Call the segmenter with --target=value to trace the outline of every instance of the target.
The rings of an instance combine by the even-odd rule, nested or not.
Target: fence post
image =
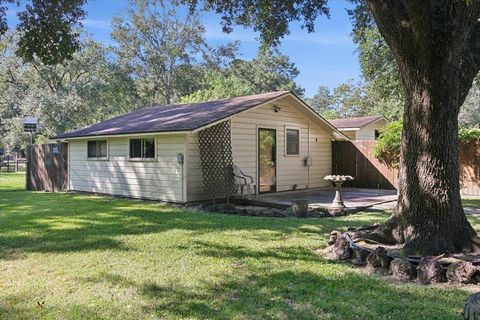
[[[26,177],[25,186],[26,190],[30,190],[30,185],[29,180],[30,182],[31,168],[31,151],[32,145],[28,145],[30,146],[27,146],[27,151],[26,158],[27,156],[26,171]]]

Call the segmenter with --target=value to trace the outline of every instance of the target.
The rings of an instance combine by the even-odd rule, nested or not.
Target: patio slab
[[[308,199],[310,208],[324,207],[322,208],[330,208],[335,195],[335,190],[332,188],[317,188],[313,189],[263,194],[257,196],[256,200],[264,202],[285,205],[291,205],[293,201],[297,200]],[[355,208],[376,206],[380,206],[385,209],[393,208],[397,199],[397,190],[391,190],[364,189],[356,188],[342,188],[342,194],[345,205],[349,208]]]

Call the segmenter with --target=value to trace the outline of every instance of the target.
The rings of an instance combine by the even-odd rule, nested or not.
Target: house
[[[334,126],[341,132],[352,140],[375,140],[378,138],[380,130],[387,125],[388,121],[384,116],[367,116],[363,117],[357,117],[338,119],[328,120]]]
[[[208,150],[201,155],[202,147],[208,146],[198,138],[204,132],[222,126],[229,131],[222,135],[223,142],[219,142],[219,134],[211,135],[214,147],[224,143],[234,164],[257,180],[258,192],[272,192],[329,186],[323,177],[331,173],[332,164],[331,145],[332,140],[349,140],[345,136],[290,91],[282,91],[200,103],[149,107],[77,130],[61,134],[54,139],[68,142],[69,190],[82,191],[184,203],[209,199],[209,192],[205,186],[202,165],[209,166]]]

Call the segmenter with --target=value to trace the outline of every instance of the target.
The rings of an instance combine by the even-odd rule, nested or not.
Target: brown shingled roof
[[[233,98],[199,103],[161,106],[146,108],[83,128],[58,135],[54,139],[64,139],[78,137],[128,134],[141,133],[164,132],[181,131],[191,131],[212,123],[223,119],[256,106],[290,93],[289,91],[279,91],[254,95],[237,97]]]
[[[351,128],[360,128],[368,124],[383,118],[385,118],[386,117],[379,115],[381,116],[376,116],[356,117],[348,118],[336,119],[328,120],[332,125],[338,129]]]

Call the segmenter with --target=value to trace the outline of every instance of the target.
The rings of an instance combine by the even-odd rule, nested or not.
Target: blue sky
[[[342,0],[329,0],[330,13],[330,20],[322,16],[317,20],[315,33],[310,33],[301,29],[299,23],[291,23],[291,34],[284,38],[280,49],[282,53],[288,55],[298,68],[300,73],[296,80],[299,85],[306,89],[306,97],[313,96],[319,86],[324,85],[332,89],[339,84],[352,78],[358,80],[360,76],[358,57],[355,51],[355,46],[350,38],[351,28],[351,23],[345,9],[351,4]],[[89,0],[86,6],[87,16],[83,23],[86,31],[97,41],[111,43],[110,37],[111,27],[110,21],[114,15],[123,15],[128,5],[128,0]],[[250,59],[256,56],[260,44],[256,39],[257,35],[251,30],[236,27],[233,33],[227,34],[222,32],[220,24],[220,17],[213,13],[203,13],[201,18],[206,28],[206,37],[209,44],[213,45],[236,40],[241,40],[240,50],[242,58]],[[8,14],[8,19],[11,24],[16,24],[15,10],[11,10]]]

